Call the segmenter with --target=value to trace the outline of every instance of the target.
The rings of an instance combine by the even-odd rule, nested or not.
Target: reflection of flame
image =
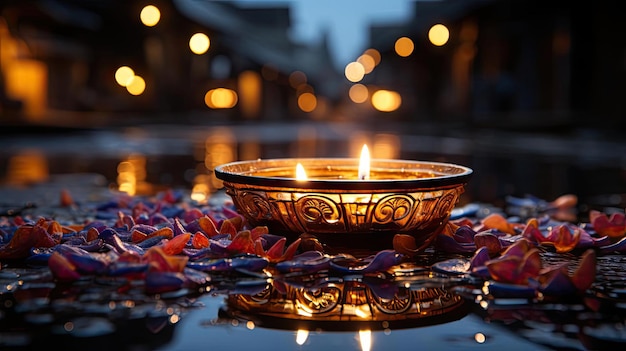
[[[307,330],[302,329],[298,329],[296,335],[296,343],[299,345],[303,345],[306,341],[308,339],[309,331]]]
[[[371,348],[372,337],[371,334],[371,330],[359,330],[359,339],[362,351],[369,351]]]

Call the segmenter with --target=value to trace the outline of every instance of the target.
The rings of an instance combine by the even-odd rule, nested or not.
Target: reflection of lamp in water
[[[367,350],[371,344],[371,337],[367,338],[369,331],[407,328],[438,324],[458,319],[465,315],[464,301],[461,297],[450,292],[443,288],[426,288],[415,290],[403,287],[395,287],[394,283],[386,282],[382,285],[367,284],[362,281],[346,281],[344,282],[329,282],[319,286],[305,288],[286,285],[276,289],[270,284],[262,291],[254,295],[236,294],[227,296],[227,306],[222,310],[227,315],[237,320],[254,320],[256,325],[260,327],[283,329],[297,331],[295,340],[298,344],[306,342],[309,330],[356,331],[366,331],[360,337]]]

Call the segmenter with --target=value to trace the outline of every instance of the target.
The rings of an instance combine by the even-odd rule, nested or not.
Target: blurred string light
[[[350,87],[349,92],[349,97],[353,102],[358,103],[362,103],[366,102],[369,96],[368,88],[365,85],[358,83]]]
[[[140,95],[145,91],[146,85],[145,80],[141,77],[137,75],[136,75],[134,76],[133,76],[129,83],[126,87],[127,90],[130,94],[135,96]]]
[[[210,46],[210,40],[208,36],[203,33],[196,33],[191,36],[189,42],[189,46],[191,50],[194,54],[201,55],[207,52]]]
[[[397,110],[401,105],[402,100],[400,94],[394,91],[381,89],[373,93],[371,98],[371,102],[374,108],[382,112],[391,112]]]
[[[347,64],[344,71],[345,76],[349,81],[354,82],[358,82],[362,80],[365,74],[365,69],[361,63],[355,61]]]
[[[412,40],[410,38],[406,37],[402,37],[398,39],[397,39],[394,46],[395,51],[398,55],[402,57],[406,57],[410,56],[413,52],[414,48],[414,44]]]
[[[376,66],[380,64],[381,60],[381,54],[375,49],[371,48],[366,50],[365,49],[364,55],[370,56],[374,61],[374,65]]]
[[[367,54],[363,54],[357,58],[357,62],[361,64],[362,65],[364,69],[364,73],[367,74],[371,73],[376,65],[375,59],[371,56]]]
[[[430,29],[428,33],[428,37],[431,43],[436,46],[443,46],[448,42],[449,38],[449,30],[445,25],[441,24],[434,24]]]
[[[116,81],[120,86],[125,87],[130,94],[135,96],[140,95],[145,91],[146,85],[145,81],[142,77],[135,74],[131,67],[125,66],[120,66],[116,71],[114,76]]]
[[[302,111],[306,112],[310,112],[314,111],[317,105],[317,99],[316,97],[313,93],[307,92],[298,96],[298,106]]]
[[[296,89],[301,85],[307,83],[308,80],[305,73],[301,71],[293,71],[289,76],[289,83],[292,88]]]
[[[225,109],[232,108],[237,105],[238,99],[238,95],[234,90],[226,88],[216,88],[208,91],[205,95],[204,99],[205,103],[209,108],[216,109]]]
[[[151,27],[157,25],[160,20],[160,12],[158,8],[156,6],[152,5],[147,5],[141,10],[140,15],[140,19],[142,23],[146,26]]]

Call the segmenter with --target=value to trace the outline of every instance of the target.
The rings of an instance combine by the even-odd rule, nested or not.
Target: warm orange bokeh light
[[[311,112],[316,109],[317,103],[317,99],[315,95],[311,93],[302,93],[298,98],[298,106],[302,111],[307,112]]]
[[[386,90],[377,90],[372,96],[371,102],[374,107],[378,110],[384,112],[391,112],[396,110],[400,107],[401,103],[401,98],[400,94],[394,91]]]
[[[115,79],[118,84],[123,87],[126,87],[131,81],[135,74],[133,70],[130,67],[126,66],[121,66],[116,70],[115,75]]]
[[[442,24],[434,24],[430,29],[428,33],[428,37],[431,43],[436,46],[440,46],[444,45],[448,42],[449,38],[449,31],[447,27]]]
[[[136,95],[134,96],[140,95],[145,91],[146,85],[145,81],[142,77],[135,75],[135,77],[134,75],[126,86],[127,91],[132,95]]]
[[[362,103],[368,100],[369,94],[368,89],[365,85],[361,84],[354,84],[349,90],[349,96],[351,100],[352,101],[356,103]]]
[[[160,20],[160,12],[158,8],[156,6],[152,5],[147,5],[141,10],[140,17],[141,22],[146,26],[151,27],[156,25]]]
[[[362,80],[365,74],[365,69],[361,63],[354,61],[356,62],[351,62],[345,66],[345,76],[349,81],[354,82],[358,82]]]
[[[202,33],[196,33],[189,39],[189,46],[191,51],[197,55],[201,55],[207,52],[210,46],[210,39],[206,34]]]
[[[411,55],[414,49],[414,44],[413,42],[410,38],[406,37],[402,37],[398,39],[397,39],[394,46],[395,51],[399,56],[404,57]]]
[[[230,89],[224,88],[216,88],[208,91],[205,95],[205,104],[209,107],[215,109],[225,109],[234,107],[238,101],[238,97],[236,92]]]

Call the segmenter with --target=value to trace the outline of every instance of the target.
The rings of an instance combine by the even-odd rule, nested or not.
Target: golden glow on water
[[[32,150],[24,150],[17,154],[10,157],[8,161],[7,175],[6,182],[11,185],[22,185],[40,182],[47,180],[49,176],[48,164],[44,154],[38,150],[34,149]]]
[[[238,79],[238,88],[241,112],[242,112],[243,116],[250,119],[258,116],[262,105],[262,82],[259,73],[249,70],[241,73]]]
[[[402,37],[398,39],[397,39],[394,46],[395,51],[399,56],[404,57],[410,56],[413,52],[414,48],[414,44],[412,40],[410,38],[406,37]]]
[[[151,27],[157,25],[160,20],[160,11],[156,6],[152,5],[147,5],[141,10],[140,15],[140,19],[142,23],[146,26]]]
[[[349,81],[354,82],[358,82],[362,80],[365,74],[365,70],[362,64],[358,62],[351,62],[346,65],[344,72],[345,76]]]
[[[362,351],[370,351],[371,349],[372,343],[372,339],[371,330],[359,330],[359,340],[361,348]]]
[[[142,155],[134,154],[127,157],[127,159],[120,162],[117,167],[118,176],[117,177],[118,190],[126,193],[130,195],[137,195],[139,189],[145,189],[147,184],[145,180],[147,176],[146,167],[146,157]]]
[[[189,48],[194,54],[201,55],[207,52],[210,46],[210,39],[206,34],[202,33],[196,33],[192,35],[189,41]]]
[[[317,99],[315,95],[311,93],[302,93],[298,98],[298,106],[302,111],[306,112],[310,112],[314,111],[317,105]]]
[[[223,109],[232,108],[236,105],[238,101],[238,97],[236,92],[230,89],[226,88],[216,88],[208,91],[205,95],[205,103],[209,108],[218,109]]]
[[[448,29],[445,25],[441,24],[434,24],[430,29],[428,33],[428,37],[431,43],[436,46],[443,46],[448,42],[450,33]]]
[[[356,103],[362,103],[366,102],[369,96],[369,93],[367,88],[364,84],[357,83],[350,87],[349,92],[349,96],[351,100],[352,101]]]
[[[309,332],[308,330],[298,329],[296,333],[296,343],[299,345],[304,345],[308,338]]]
[[[378,90],[372,94],[371,102],[374,108],[380,111],[385,112],[391,112],[397,110],[401,106],[402,100],[400,94],[394,91],[388,90]]]

